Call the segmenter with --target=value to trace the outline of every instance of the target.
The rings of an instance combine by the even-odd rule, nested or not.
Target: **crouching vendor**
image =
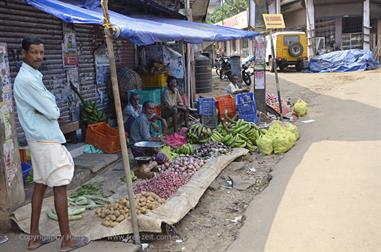
[[[136,147],[135,148],[134,144],[141,141],[159,141],[162,139],[159,137],[155,137],[151,135],[151,127],[153,122],[160,120],[163,126],[164,132],[165,134],[168,128],[167,125],[166,120],[160,117],[155,114],[155,106],[151,101],[146,101],[143,105],[143,110],[139,117],[136,118],[132,124],[130,129],[129,140],[131,147],[132,153],[134,157],[151,156],[155,155],[155,159],[158,163],[162,163],[166,161],[166,157],[163,159],[162,153],[153,153],[146,150],[146,148]]]

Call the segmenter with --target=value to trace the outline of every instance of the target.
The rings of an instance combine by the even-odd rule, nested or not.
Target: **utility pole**
[[[311,59],[314,55],[314,49],[315,29],[315,21],[314,8],[314,4],[313,0],[305,0],[306,12],[307,33],[308,51],[308,58]]]

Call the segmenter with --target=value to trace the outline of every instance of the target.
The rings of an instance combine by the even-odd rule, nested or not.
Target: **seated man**
[[[139,95],[136,93],[131,93],[128,101],[128,105],[123,109],[123,114],[124,124],[127,131],[129,135],[129,133],[131,126],[135,119],[139,117],[142,112],[142,106],[143,105],[139,104]]]
[[[248,92],[249,90],[246,88],[242,88],[242,82],[240,78],[237,74],[235,74],[231,76],[230,80],[231,82],[226,89],[227,92],[232,95],[235,94],[244,92]]]
[[[123,116],[125,128],[129,135],[130,131],[131,126],[135,119],[139,117],[142,112],[142,106],[139,102],[139,94],[135,93],[131,93],[129,98],[129,102],[127,106],[124,108],[123,112]],[[160,127],[154,123],[157,120],[154,120],[151,125],[152,127],[155,131],[159,131]]]
[[[167,125],[166,120],[162,118],[155,115],[155,106],[151,101],[147,101],[143,104],[143,108],[142,113],[133,122],[130,129],[129,140],[130,145],[131,143],[131,149],[134,157],[147,156],[155,153],[150,153],[146,152],[144,148],[135,147],[134,144],[141,141],[159,141],[162,139],[159,137],[153,137],[151,134],[151,126],[154,121],[161,120],[163,127],[166,133]]]
[[[179,91],[176,87],[177,85],[177,81],[175,77],[169,76],[167,81],[168,85],[168,87],[164,92],[162,102],[162,107],[163,111],[162,112],[165,117],[172,117],[173,123],[174,132],[177,132],[178,127],[177,123],[178,123],[179,112],[185,113],[184,114],[185,127],[189,128],[189,108],[187,108],[184,104],[181,96],[180,95]]]

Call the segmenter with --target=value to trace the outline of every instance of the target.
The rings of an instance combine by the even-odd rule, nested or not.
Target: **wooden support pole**
[[[132,187],[132,181],[130,169],[128,153],[127,146],[126,136],[124,128],[122,110],[117,77],[116,65],[114,52],[113,47],[113,39],[114,27],[111,25],[110,20],[108,13],[108,0],[101,0],[104,18],[104,29],[108,53],[113,93],[118,126],[119,136],[120,141],[123,160],[123,165],[125,170],[127,181],[127,191],[130,204],[131,215],[131,219],[134,237],[134,241],[136,245],[141,245],[139,233],[135,202],[134,195]]]

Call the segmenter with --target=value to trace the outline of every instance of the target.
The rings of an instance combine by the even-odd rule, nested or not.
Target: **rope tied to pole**
[[[103,13],[103,25],[105,32],[109,36],[113,37],[114,38],[118,37],[120,33],[120,29],[119,26],[111,24],[109,13],[108,10],[108,0],[101,0],[101,4]]]

